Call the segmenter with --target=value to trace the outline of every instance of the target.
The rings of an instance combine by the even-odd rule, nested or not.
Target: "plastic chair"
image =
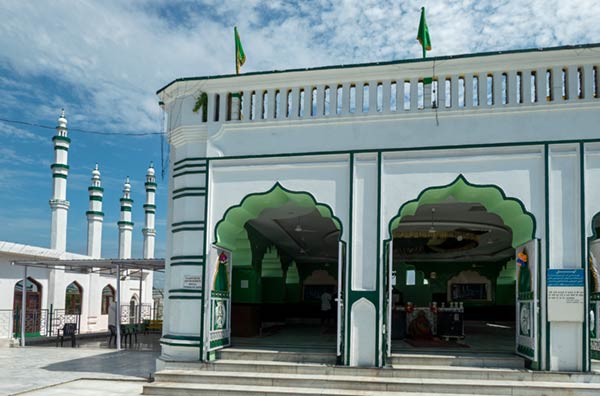
[[[61,347],[63,346],[64,338],[69,336],[71,339],[71,346],[74,347],[76,346],[76,339],[77,325],[74,323],[64,323],[63,328],[58,330],[56,345],[58,347],[59,340]]]

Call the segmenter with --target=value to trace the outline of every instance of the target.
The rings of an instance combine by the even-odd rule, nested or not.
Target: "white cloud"
[[[4,17],[0,30],[0,66],[11,69],[15,78],[0,80],[0,107],[21,107],[23,97],[40,96],[42,104],[35,111],[35,116],[55,120],[57,108],[64,104],[76,125],[87,129],[154,131],[162,129],[154,91],[177,77],[231,73],[233,69],[232,26],[238,24],[248,59],[243,71],[279,69],[416,57],[420,54],[416,36],[420,3],[374,0],[312,1],[308,2],[228,0],[142,2],[84,1],[23,2],[15,0],[0,2],[0,12]],[[508,1],[485,1],[464,0],[448,2],[424,1],[434,48],[430,55],[438,55],[600,41],[600,8],[593,0],[561,1],[556,0]],[[38,88],[19,81],[29,76],[44,76],[52,78],[71,88],[72,103],[66,103],[62,92],[37,92]]]

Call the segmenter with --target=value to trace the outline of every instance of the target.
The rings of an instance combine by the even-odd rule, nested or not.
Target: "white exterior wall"
[[[432,60],[396,64],[250,75],[174,83],[159,93],[169,118],[171,157],[167,256],[198,255],[198,266],[167,266],[167,288],[180,289],[184,274],[202,274],[204,263],[217,259],[209,246],[215,239],[214,228],[227,209],[238,204],[248,194],[268,191],[277,181],[289,190],[310,192],[318,201],[329,204],[345,226],[342,239],[349,243],[350,273],[349,329],[346,361],[354,365],[380,365],[382,360],[382,242],[389,237],[388,225],[403,203],[417,198],[428,187],[447,185],[462,174],[471,184],[498,186],[507,197],[519,199],[536,220],[535,237],[541,239],[541,320],[540,363],[542,369],[586,371],[586,323],[547,323],[545,268],[580,268],[586,265],[586,238],[592,234],[590,220],[600,210],[599,191],[594,182],[600,176],[599,131],[600,98],[593,96],[592,68],[600,64],[600,57],[592,50],[567,50],[537,51],[448,59],[436,64],[436,77],[450,79],[454,94],[446,104],[443,84],[439,84],[439,109],[418,109],[416,83],[432,69]],[[172,335],[188,343],[185,347],[163,338],[163,356],[170,359],[197,360],[198,352],[192,339],[202,337],[199,314],[202,300],[166,299],[165,336]],[[298,115],[299,101],[297,94],[300,87],[325,85],[343,88],[339,112]],[[380,112],[371,94],[369,111],[351,108],[349,86],[356,86],[356,97],[361,98],[363,85],[369,81],[369,90],[379,81],[387,93],[391,84],[411,81],[412,98],[397,93],[395,110],[385,98]],[[282,98],[292,93],[290,116],[273,116],[272,108],[267,109],[267,119],[251,116],[248,93],[279,88]],[[479,76],[478,104],[474,106],[472,91],[465,89],[464,106],[459,106],[456,86],[462,77]],[[227,120],[226,93],[242,92],[241,120]],[[522,100],[516,100],[516,75],[529,77],[532,71],[537,73],[537,101],[530,101],[531,79],[522,77],[520,91],[524,94]],[[201,113],[191,112],[199,91],[208,92],[208,122],[202,122]],[[203,221],[207,229],[173,233],[178,222]],[[206,188],[208,196],[173,197],[182,189]],[[553,69],[552,100],[546,100],[545,73]],[[568,68],[566,96],[563,100],[560,73]],[[204,173],[186,172],[195,165],[201,170],[209,161],[207,186]],[[485,79],[490,74],[496,79],[493,92],[487,93]],[[506,104],[500,78],[507,76]],[[577,72],[581,73],[581,96],[577,90]],[[374,317],[375,326],[370,328],[363,323]],[[332,88],[329,103],[338,103]],[[472,87],[473,81],[466,79],[464,87]],[[322,98],[315,103],[320,110]]]

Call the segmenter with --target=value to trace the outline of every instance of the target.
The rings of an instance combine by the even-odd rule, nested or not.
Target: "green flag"
[[[428,28],[425,17],[425,7],[421,7],[421,12],[420,21],[418,30],[417,39],[420,43],[422,47],[423,51],[423,58],[427,57],[425,52],[431,50],[431,42],[429,34]]]
[[[236,69],[236,74],[240,74],[240,67],[245,63],[246,59],[246,58],[241,42],[237,29],[237,27],[234,27],[235,47]]]

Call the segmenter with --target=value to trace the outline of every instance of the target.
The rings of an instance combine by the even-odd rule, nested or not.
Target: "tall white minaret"
[[[155,178],[155,172],[152,161],[151,162],[146,175],[145,190],[146,188],[146,203],[143,205],[145,213],[145,226],[142,231],[144,237],[143,252],[143,258],[151,259],[154,258],[155,242],[155,237],[156,233],[155,226],[155,214],[156,210],[155,197],[157,186]]]
[[[58,119],[57,134],[53,137],[54,149],[54,162],[51,166],[53,181],[53,195],[49,202],[51,208],[52,214],[51,237],[50,248],[63,252],[66,251],[67,225],[67,216],[70,203],[66,199],[66,194],[68,170],[68,152],[71,140],[67,136],[67,122],[64,112],[63,108]]]
[[[124,184],[123,195],[120,201],[121,208],[120,209],[120,221],[118,221],[119,233],[119,259],[127,259],[131,258],[132,235],[133,225],[131,211],[133,201],[130,196],[131,186],[128,176]]]
[[[97,163],[92,173],[91,185],[88,187],[89,197],[89,209],[86,213],[88,222],[87,249],[87,255],[96,258],[101,258],[102,229],[104,214],[102,211],[103,189],[101,186],[100,171]]]

